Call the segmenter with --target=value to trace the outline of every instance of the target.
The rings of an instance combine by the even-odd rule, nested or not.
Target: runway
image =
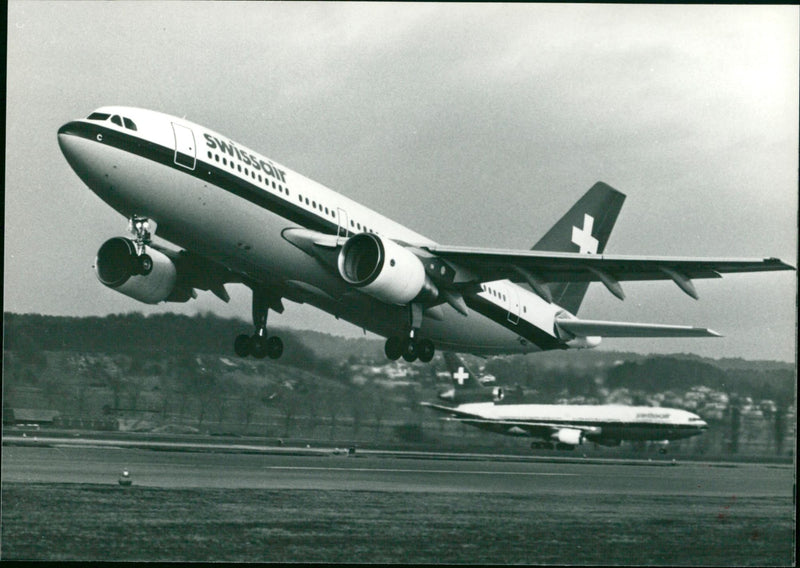
[[[115,484],[123,469],[127,469],[136,485],[144,487],[179,488],[363,490],[393,492],[494,492],[524,495],[551,494],[613,494],[778,497],[791,496],[793,491],[793,467],[784,465],[726,464],[683,462],[673,463],[668,457],[658,461],[587,461],[580,458],[551,460],[482,456],[478,455],[360,451],[353,455],[331,448],[274,448],[257,453],[237,451],[226,445],[224,449],[211,445],[201,452],[165,448],[161,442],[152,450],[107,441],[39,439],[40,446],[3,445],[3,483],[54,483]]]
[[[790,465],[767,465],[676,462],[668,458],[650,461],[548,458],[359,450],[351,456],[345,449],[272,447],[202,441],[182,442],[30,438],[3,440],[1,551],[4,560],[321,562],[657,565],[790,565],[794,557],[794,468]],[[130,470],[133,486],[121,487],[117,482],[123,469]]]

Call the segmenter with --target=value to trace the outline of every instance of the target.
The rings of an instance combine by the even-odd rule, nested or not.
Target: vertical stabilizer
[[[443,352],[444,358],[453,383],[453,390],[439,395],[443,399],[449,399],[458,404],[474,402],[500,402],[504,396],[504,391],[501,387],[490,388],[483,385],[461,357],[451,352]]]
[[[584,195],[532,248],[532,250],[589,254],[599,254],[603,253],[612,230],[625,199],[625,195],[602,182],[597,182]],[[554,302],[574,314],[578,311],[589,285],[586,281],[548,284]]]

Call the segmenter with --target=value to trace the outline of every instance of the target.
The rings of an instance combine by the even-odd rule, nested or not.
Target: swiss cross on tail
[[[465,379],[469,378],[469,374],[464,370],[464,367],[459,367],[457,372],[453,374],[453,378],[456,380],[459,385],[464,385]]]
[[[574,226],[572,228],[572,242],[580,247],[580,254],[596,254],[598,249],[599,241],[591,235],[594,223],[594,218],[588,214],[584,214],[584,225],[582,229]]]

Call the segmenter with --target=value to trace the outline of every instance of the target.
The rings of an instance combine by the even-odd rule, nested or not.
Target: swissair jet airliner
[[[537,440],[531,443],[533,449],[571,449],[587,441],[606,446],[618,446],[623,441],[655,441],[664,444],[670,441],[699,435],[708,428],[707,423],[694,413],[679,409],[658,407],[611,405],[508,404],[504,404],[504,392],[502,387],[488,388],[481,383],[461,358],[451,352],[445,352],[444,357],[451,375],[454,387],[452,391],[440,394],[440,398],[455,401],[453,406],[422,402],[423,405],[448,415],[450,419],[496,433],[515,436],[530,436]]]
[[[603,337],[702,337],[719,335],[705,328],[578,319],[576,315],[590,282],[601,282],[615,297],[624,298],[621,280],[672,280],[686,293],[697,299],[692,278],[718,278],[723,273],[794,269],[776,258],[754,259],[642,257],[602,254],[626,196],[598,181],[529,251],[443,246],[328,188],[208,128],[177,117],[138,108],[109,105],[58,129],[58,143],[71,168],[95,194],[128,219],[131,238],[113,237],[99,247],[94,265],[100,283],[144,303],[184,302],[196,296],[196,290],[207,290],[228,302],[227,283],[241,283],[252,289],[253,334],[237,336],[233,347],[240,356],[279,358],[284,348],[280,337],[267,335],[267,311],[283,312],[283,299],[311,305],[386,338],[385,353],[391,359],[431,361],[437,348],[485,355],[597,346]],[[154,235],[177,246],[180,251],[152,241]]]

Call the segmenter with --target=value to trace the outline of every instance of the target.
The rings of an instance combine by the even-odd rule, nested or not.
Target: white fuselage
[[[185,249],[201,254],[248,278],[283,291],[286,298],[293,299],[292,290],[303,289],[302,300],[365,329],[387,337],[397,333],[408,322],[408,307],[385,303],[355,289],[335,273],[282,236],[287,229],[302,228],[333,235],[350,236],[367,231],[408,245],[423,246],[435,243],[388,218],[245,147],[216,132],[183,119],[148,110],[126,107],[104,107],[97,112],[124,117],[126,124],[115,124],[109,120],[85,119],[70,122],[59,129],[59,145],[73,169],[96,194],[122,215],[147,217],[157,223],[157,235]],[[434,342],[437,348],[485,354],[518,353],[569,347],[556,333],[554,318],[563,309],[508,279],[482,283],[482,291],[470,298],[466,317],[447,304],[441,304],[436,316],[426,314],[418,333]]]
[[[695,414],[684,410],[671,408],[615,405],[564,405],[542,404],[497,404],[492,402],[463,403],[454,408],[459,412],[474,416],[486,421],[550,425],[554,428],[577,428],[589,432],[596,431],[597,435],[588,434],[587,438],[618,440],[667,440],[684,438],[699,434],[707,428],[707,423]]]

